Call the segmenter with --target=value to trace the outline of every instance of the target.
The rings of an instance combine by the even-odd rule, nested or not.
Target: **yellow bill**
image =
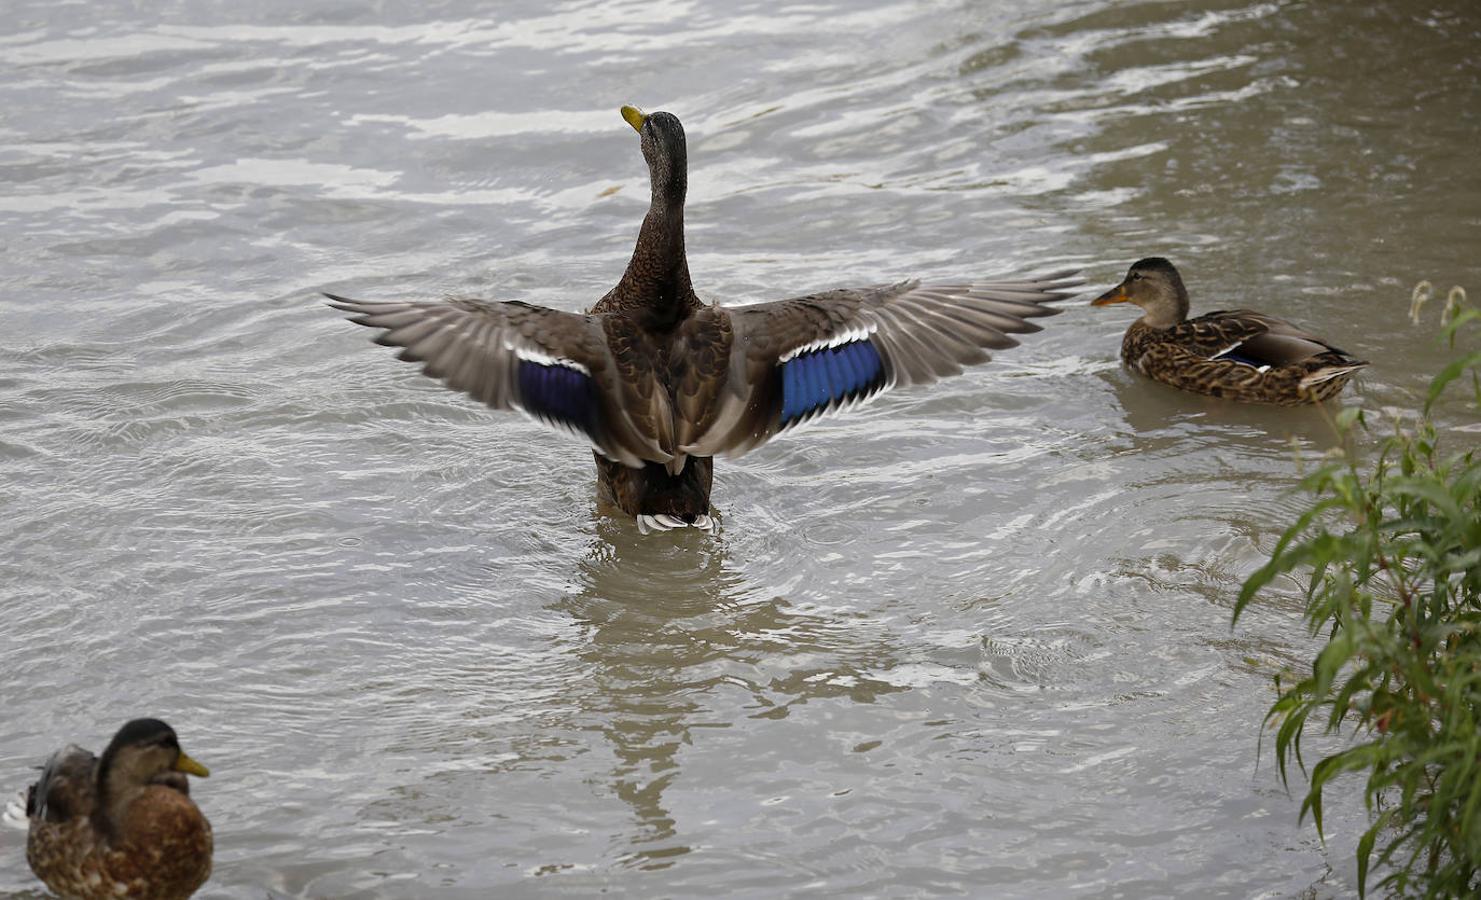
[[[183,752],[181,751],[173,767],[175,770],[199,777],[209,777],[209,771],[206,767]]]
[[[621,107],[620,112],[625,121],[633,127],[635,131],[641,132],[642,127],[648,116],[635,106],[625,105]]]
[[[1124,285],[1118,285],[1093,300],[1090,305],[1095,306],[1102,306],[1125,302],[1129,302],[1130,298],[1125,290]]]

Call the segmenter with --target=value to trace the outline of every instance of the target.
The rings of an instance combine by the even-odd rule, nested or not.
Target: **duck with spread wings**
[[[464,299],[375,303],[326,295],[359,324],[383,330],[376,342],[401,348],[400,359],[422,363],[424,373],[497,409],[515,409],[583,437],[595,450],[600,498],[635,518],[641,531],[714,527],[710,497],[714,455],[738,456],[821,414],[851,406],[895,386],[929,383],[990,359],[989,352],[1017,345],[1012,336],[1041,330],[1032,320],[1059,312],[1045,303],[1071,295],[1073,271],[1000,281],[896,284],[833,290],[769,303],[729,308],[702,303],[694,292],[686,259],[683,220],[688,177],[685,135],[678,117],[664,111],[646,114],[629,105],[621,114],[638,133],[650,172],[651,200],[630,261],[619,282],[584,315],[517,302]]]

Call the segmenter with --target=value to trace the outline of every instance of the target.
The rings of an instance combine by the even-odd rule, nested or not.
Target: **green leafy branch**
[[[1342,773],[1366,773],[1365,801],[1371,820],[1356,849],[1361,893],[1366,893],[1370,871],[1384,870],[1380,885],[1399,893],[1438,897],[1475,895],[1481,887],[1481,565],[1481,461],[1475,450],[1444,454],[1430,413],[1445,391],[1469,372],[1472,407],[1481,411],[1481,350],[1469,350],[1447,365],[1432,379],[1422,410],[1410,429],[1398,422],[1366,466],[1350,450],[1304,477],[1300,486],[1314,501],[1278,539],[1270,558],[1242,587],[1233,614],[1235,621],[1257,594],[1278,578],[1310,570],[1304,589],[1304,618],[1312,633],[1327,635],[1307,674],[1286,685],[1277,677],[1277,697],[1266,716],[1275,733],[1275,753],[1282,781],[1288,785],[1292,760],[1309,779],[1300,815],[1310,814],[1322,834],[1324,790]],[[1307,723],[1319,722],[1324,733],[1352,732],[1353,742],[1307,769],[1300,750]],[[1458,287],[1449,293],[1442,338],[1453,351],[1462,333],[1481,319]],[[1335,424],[1345,435],[1370,429],[1362,410],[1339,413]],[[1424,282],[1415,292],[1414,314],[1429,296]]]

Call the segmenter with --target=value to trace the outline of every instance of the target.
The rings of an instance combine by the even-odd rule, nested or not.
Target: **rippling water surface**
[[[326,3],[64,4],[21,1],[0,23],[0,591],[3,595],[0,777],[19,789],[41,756],[69,738],[98,747],[130,715],[163,715],[216,774],[196,790],[219,840],[211,898],[628,895],[1296,896],[1353,894],[1358,805],[1337,803],[1324,848],[1255,747],[1273,670],[1310,654],[1292,586],[1228,628],[1233,595],[1296,508],[1295,467],[1334,443],[1320,412],[1228,406],[1144,383],[1118,366],[1123,311],[1074,307],[988,366],[928,391],[903,392],[718,467],[719,536],[650,536],[596,514],[586,451],[515,416],[495,416],[423,379],[316,301],[321,288],[372,298],[473,294],[584,309],[621,273],[647,199],[646,171],[619,104],[674,110],[690,132],[690,265],[702,296],[727,303],[775,299],[833,285],[1082,266],[1097,291],[1143,254],[1174,257],[1202,309],[1249,305],[1305,322],[1374,364],[1344,401],[1378,411],[1411,404],[1442,357],[1431,328],[1408,323],[1409,289],[1421,277],[1481,293],[1480,18],[1474,3],[1394,3],[1386,10],[1303,2],[555,3]],[[0,896],[32,896],[18,833],[0,834]],[[1458,402],[1439,410],[1451,441],[1476,443],[1477,425]]]

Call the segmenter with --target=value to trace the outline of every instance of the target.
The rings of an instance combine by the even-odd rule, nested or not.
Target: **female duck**
[[[100,758],[72,744],[52,755],[26,797],[28,824],[27,859],[34,873],[56,894],[81,900],[174,900],[191,896],[207,879],[212,869],[213,838],[210,825],[188,795],[187,774],[207,777],[208,770],[183,752],[171,727],[156,719],[136,719],[122,726]]]
[[[1140,306],[1145,313],[1128,328],[1121,347],[1124,362],[1150,378],[1181,389],[1240,401],[1295,405],[1318,402],[1334,397],[1366,363],[1280,319],[1250,310],[1217,311],[1190,320],[1188,294],[1177,270],[1167,259],[1152,257],[1134,263],[1121,283],[1092,301],[1094,307],[1126,302]]]
[[[850,406],[893,386],[928,383],[989,359],[988,350],[1016,346],[1012,335],[1041,330],[1028,320],[1058,312],[1043,302],[1063,298],[1069,273],[1014,281],[938,284],[906,281],[886,286],[833,290],[783,301],[730,309],[702,304],[692,286],[685,250],[683,219],[688,181],[685,132],[675,115],[624,107],[621,114],[638,133],[650,174],[651,200],[630,261],[619,282],[584,315],[520,303],[462,299],[439,302],[364,302],[328,295],[359,324],[384,329],[377,342],[402,348],[400,359],[425,363],[422,372],[497,409],[514,409],[583,436],[595,450],[600,498],[637,519],[640,530],[712,526],[710,498],[714,454],[737,456],[822,413]]]

